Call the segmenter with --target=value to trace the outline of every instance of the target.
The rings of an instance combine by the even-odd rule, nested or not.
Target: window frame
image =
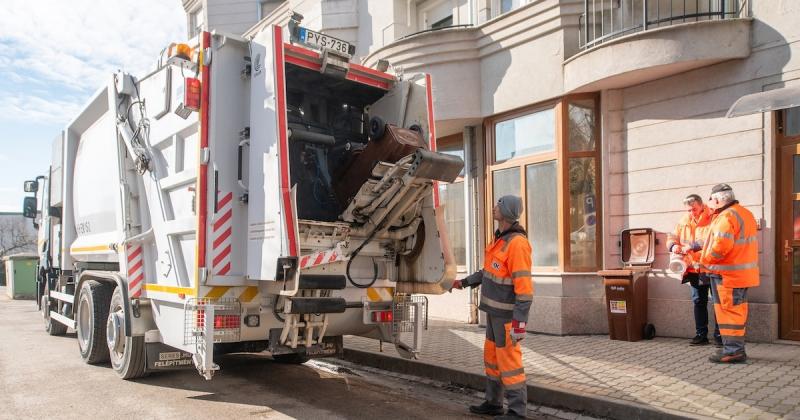
[[[602,166],[601,118],[600,111],[600,95],[596,93],[584,93],[571,95],[535,104],[496,115],[484,120],[485,155],[484,180],[485,193],[484,212],[485,239],[487,244],[493,242],[494,223],[492,218],[493,198],[493,172],[511,168],[519,168],[520,184],[520,193],[525,203],[524,208],[527,215],[527,188],[526,169],[528,165],[552,161],[556,162],[557,179],[556,183],[557,203],[558,266],[532,266],[534,272],[554,273],[565,272],[593,272],[601,269],[603,260],[602,247],[603,238],[602,219],[602,186],[601,182]],[[571,244],[569,238],[569,214],[571,197],[569,191],[569,159],[587,157],[595,159],[595,178],[596,250],[594,267],[584,267],[572,266],[570,259],[571,253]],[[554,110],[555,142],[553,151],[533,154],[497,162],[495,158],[495,130],[498,123],[541,111],[550,108]],[[569,103],[576,101],[584,101],[588,99],[594,101],[595,123],[594,129],[595,147],[593,151],[585,151],[573,152],[569,151]],[[527,217],[520,217],[520,224],[527,229]]]

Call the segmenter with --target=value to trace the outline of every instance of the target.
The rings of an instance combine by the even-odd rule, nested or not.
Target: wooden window
[[[599,220],[601,212],[598,196],[600,191],[599,98],[593,94],[572,96],[494,117],[485,122],[488,163],[486,170],[487,190],[486,212],[487,240],[491,242],[494,228],[491,210],[499,197],[508,194],[518,195],[523,199],[524,207],[520,222],[528,231],[533,250],[532,260],[535,271],[595,271],[601,266],[602,254]]]

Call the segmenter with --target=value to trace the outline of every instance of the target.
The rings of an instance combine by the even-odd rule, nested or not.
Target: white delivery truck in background
[[[142,77],[119,72],[100,90],[54,142],[52,167],[47,175],[26,183],[25,214],[39,226],[39,302],[48,332],[54,336],[75,328],[82,358],[89,364],[108,361],[121,378],[138,378],[153,370],[193,366],[208,380],[218,368],[213,355],[230,352],[270,352],[277,361],[294,363],[341,352],[343,335],[358,335],[395,344],[401,353],[412,358],[420,349],[420,334],[426,323],[427,300],[421,295],[446,292],[456,274],[434,183],[453,181],[464,165],[459,158],[436,152],[430,77],[424,74],[395,76],[348,62],[354,46],[292,23],[286,28],[270,27],[250,39],[217,33],[201,33],[194,45],[173,44],[164,52],[154,71]]]

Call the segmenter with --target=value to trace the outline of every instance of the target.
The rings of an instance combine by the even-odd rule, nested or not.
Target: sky
[[[141,76],[154,66],[161,50],[172,42],[186,40],[186,18],[180,0],[1,0],[0,5],[0,212],[21,212],[23,196],[23,182],[45,174],[49,166],[53,141],[59,133],[80,111],[94,93],[109,81],[112,74],[119,69]]]

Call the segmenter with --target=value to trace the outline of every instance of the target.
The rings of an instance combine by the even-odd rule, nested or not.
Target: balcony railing
[[[446,29],[463,28],[468,28],[474,26],[471,24],[460,24],[458,25],[453,25],[431,28],[412,33],[401,37],[395,41],[398,41],[419,35],[425,33],[433,32]]]
[[[604,42],[633,33],[683,23],[712,20],[732,19],[747,16],[747,0],[584,0],[584,12],[580,18],[579,48],[584,50],[592,48]]]

